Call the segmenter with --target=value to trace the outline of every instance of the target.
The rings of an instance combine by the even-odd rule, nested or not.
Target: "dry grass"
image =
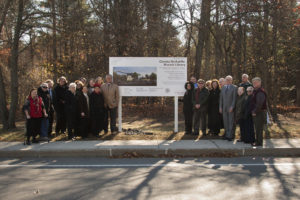
[[[124,131],[117,134],[113,136],[110,132],[106,134],[103,132],[100,133],[100,138],[95,138],[91,137],[87,140],[94,140],[98,139],[105,140],[188,140],[211,139],[216,139],[223,135],[223,130],[221,131],[220,136],[208,136],[204,137],[200,136],[184,135],[184,121],[181,119],[179,122],[179,133],[173,133],[174,125],[173,121],[171,117],[166,118],[156,119],[151,118],[133,117],[127,116],[123,122],[123,129],[137,129],[148,133],[146,134],[127,135]],[[291,113],[284,116],[283,115],[279,115],[280,124],[274,124],[269,126],[265,138],[300,138],[300,113],[292,114]],[[0,132],[0,141],[24,141],[25,125],[23,121],[22,121],[17,123],[17,128],[11,131],[4,132]],[[54,141],[67,140],[67,134],[61,134],[51,140]],[[238,139],[239,135],[239,128],[237,128],[236,134]]]

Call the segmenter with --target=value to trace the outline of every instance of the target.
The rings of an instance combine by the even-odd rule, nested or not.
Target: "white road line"
[[[200,164],[172,163],[169,163],[165,164],[92,164],[88,165],[80,164],[76,165],[72,164],[44,164],[46,165],[40,164],[6,164],[0,165],[0,168],[8,168],[19,167],[40,168],[92,168],[107,168],[112,167],[112,168],[133,167],[200,167],[207,166],[205,167],[225,166],[232,167],[253,166],[300,166],[300,163],[231,163],[225,164],[227,163],[213,164]]]

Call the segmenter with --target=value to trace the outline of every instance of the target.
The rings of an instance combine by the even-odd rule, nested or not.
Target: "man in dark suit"
[[[233,79],[230,75],[225,78],[226,84],[222,89],[220,95],[220,99],[219,110],[223,115],[223,119],[225,131],[224,139],[231,141],[234,139],[235,133],[234,111],[236,102],[237,94],[237,87],[232,84]]]

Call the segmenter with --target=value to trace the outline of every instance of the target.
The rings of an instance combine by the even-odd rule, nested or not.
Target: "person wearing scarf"
[[[26,135],[27,137],[26,144],[29,145],[31,144],[30,139],[32,136],[32,143],[38,143],[38,141],[36,138],[37,135],[40,134],[41,126],[41,121],[43,117],[48,117],[48,115],[46,112],[42,98],[37,95],[37,89],[32,89],[28,97],[25,102],[24,107],[23,105],[23,110],[26,116]]]

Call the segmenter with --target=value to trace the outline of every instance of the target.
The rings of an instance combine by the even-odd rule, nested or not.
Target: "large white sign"
[[[113,77],[114,82],[119,85],[120,93],[121,96],[183,96],[185,90],[184,85],[187,79],[187,58],[183,57],[110,57],[109,62],[109,70]]]

